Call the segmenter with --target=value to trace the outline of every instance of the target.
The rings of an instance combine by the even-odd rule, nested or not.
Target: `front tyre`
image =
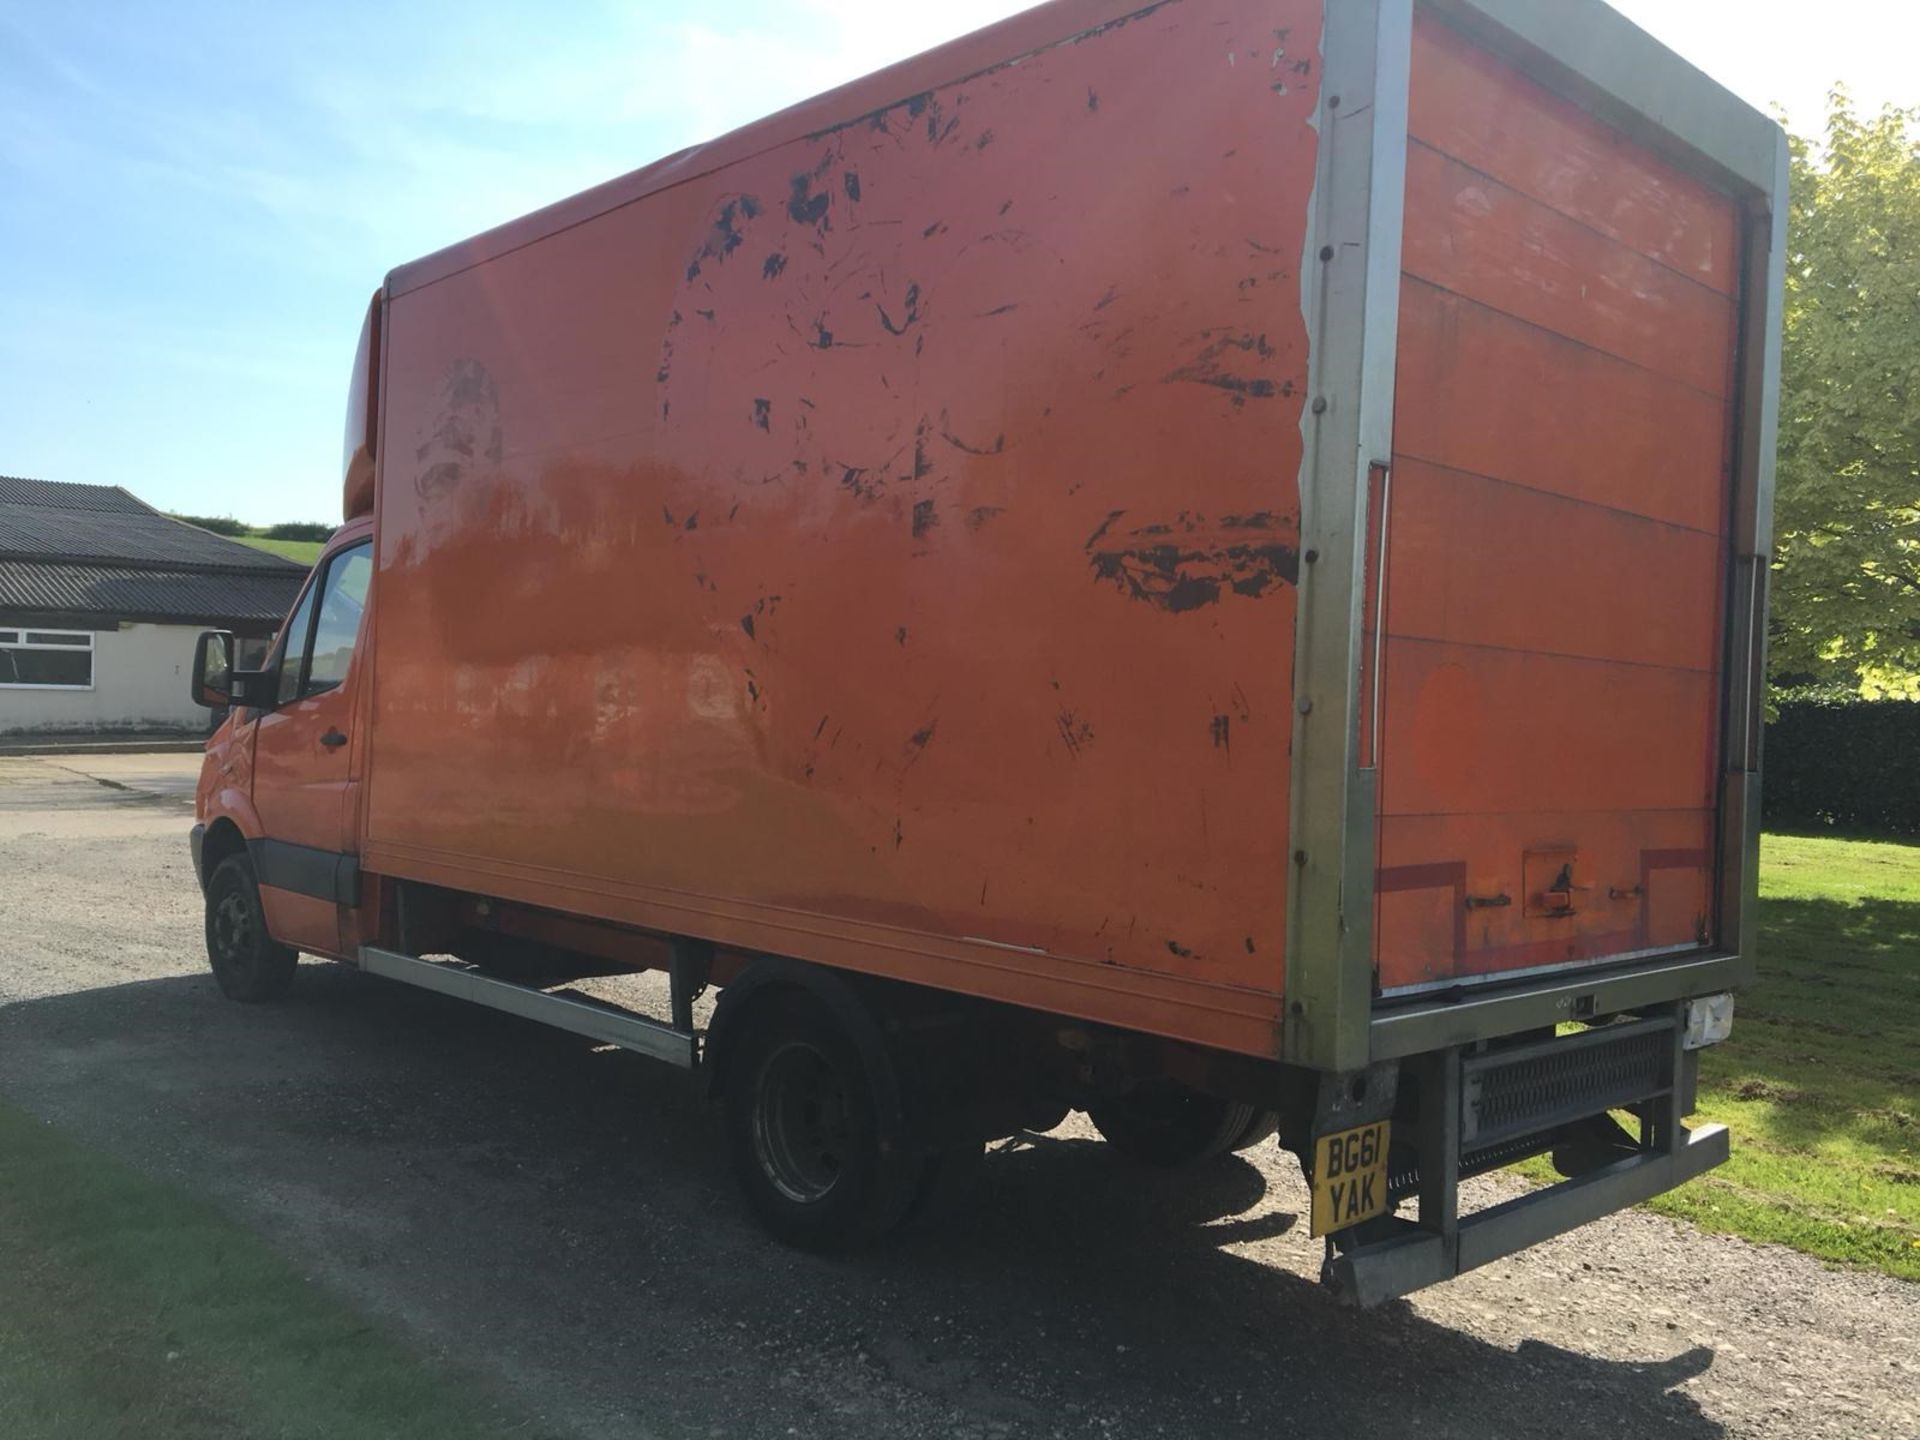
[[[297,967],[297,952],[273,940],[268,932],[251,861],[244,853],[230,856],[215,867],[207,883],[205,933],[209,961],[219,988],[230,999],[247,1004],[276,1000],[287,992]]]
[[[784,990],[762,996],[730,1061],[726,1090],[728,1146],[735,1176],[757,1218],[777,1238],[798,1248],[826,1252],[850,1250],[885,1235],[899,1224],[922,1193],[927,1162],[881,1145],[871,1076],[857,1046],[822,1004],[806,993]]]

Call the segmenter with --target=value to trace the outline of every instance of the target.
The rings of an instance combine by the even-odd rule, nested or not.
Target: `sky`
[[[156,506],[260,522],[337,519],[346,379],[366,302],[389,268],[1023,8],[1006,0],[730,0],[575,0],[549,5],[348,0],[207,3],[203,0],[0,0],[0,473],[124,486]],[[1900,0],[1673,0],[1615,0],[1618,8],[1753,104],[1784,109],[1794,129],[1817,130],[1830,86],[1843,81],[1861,106],[1920,105],[1920,6]]]

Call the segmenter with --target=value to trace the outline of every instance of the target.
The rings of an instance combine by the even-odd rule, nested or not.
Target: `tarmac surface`
[[[189,1186],[280,1246],[312,1274],[548,1432],[587,1437],[1162,1437],[1225,1436],[1506,1437],[1920,1437],[1920,1288],[1634,1213],[1614,1216],[1463,1279],[1369,1313],[1344,1308],[1320,1290],[1297,1166],[1271,1146],[1189,1175],[1146,1174],[1122,1162],[1076,1117],[1054,1132],[998,1147],[947,1215],[880,1252],[837,1263],[786,1251],[757,1231],[727,1177],[719,1116],[685,1074],[522,1021],[319,962],[304,964],[291,999],[274,1007],[226,1003],[204,967],[199,894],[186,845],[198,755],[0,757],[0,1094],[149,1173]],[[1513,1182],[1493,1180],[1477,1199],[1509,1193]]]

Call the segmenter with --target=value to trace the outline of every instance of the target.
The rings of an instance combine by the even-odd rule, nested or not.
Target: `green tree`
[[[1778,477],[1771,669],[1776,685],[1873,694],[1920,694],[1920,147],[1913,138],[1920,111],[1888,108],[1870,119],[1857,115],[1843,90],[1833,93],[1823,145],[1794,137]]]

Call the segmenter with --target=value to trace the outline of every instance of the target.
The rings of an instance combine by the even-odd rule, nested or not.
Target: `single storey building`
[[[298,564],[173,519],[118,487],[0,477],[0,734],[205,729],[208,713],[190,702],[188,686],[196,639],[204,628],[228,629],[254,643],[240,646],[242,656],[261,654],[294,600],[307,571]]]

